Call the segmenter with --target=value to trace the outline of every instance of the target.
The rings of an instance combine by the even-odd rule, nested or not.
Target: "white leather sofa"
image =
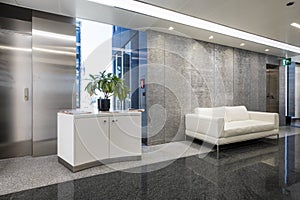
[[[273,135],[277,135],[278,139],[279,129],[279,118],[277,113],[257,112],[247,111],[246,106],[231,106],[229,107],[203,108],[196,108],[195,113],[186,115],[185,122],[186,127],[185,134],[190,137],[198,139],[213,144],[217,145],[217,152],[219,152],[219,145],[221,145],[238,142],[261,138]]]

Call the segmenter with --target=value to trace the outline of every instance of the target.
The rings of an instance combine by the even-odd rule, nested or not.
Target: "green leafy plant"
[[[96,75],[91,75],[90,73],[90,81],[87,85],[85,89],[89,94],[91,96],[96,93],[97,89],[98,90],[104,94],[104,98],[107,99],[113,95],[122,101],[127,98],[126,97],[130,90],[129,89],[124,83],[124,80],[120,78],[114,74],[110,73],[106,73],[106,71],[103,71]]]

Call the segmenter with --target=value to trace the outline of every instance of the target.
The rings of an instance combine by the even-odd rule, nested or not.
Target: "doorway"
[[[269,112],[279,113],[279,66],[277,65],[273,65],[267,64],[266,67],[266,111]]]

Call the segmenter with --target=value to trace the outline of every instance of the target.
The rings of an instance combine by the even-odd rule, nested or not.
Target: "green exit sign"
[[[291,64],[291,58],[286,58],[288,59],[282,59],[282,66],[286,66]]]

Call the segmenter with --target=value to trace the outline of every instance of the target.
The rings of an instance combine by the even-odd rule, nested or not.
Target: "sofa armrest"
[[[250,119],[264,121],[274,123],[274,128],[278,129],[279,127],[279,118],[278,113],[272,113],[262,112],[258,112],[248,111],[248,112]]]
[[[185,125],[186,130],[203,134],[208,135],[212,137],[217,138],[223,137],[224,131],[224,118],[218,118],[212,117],[196,114],[187,114],[185,118]]]

